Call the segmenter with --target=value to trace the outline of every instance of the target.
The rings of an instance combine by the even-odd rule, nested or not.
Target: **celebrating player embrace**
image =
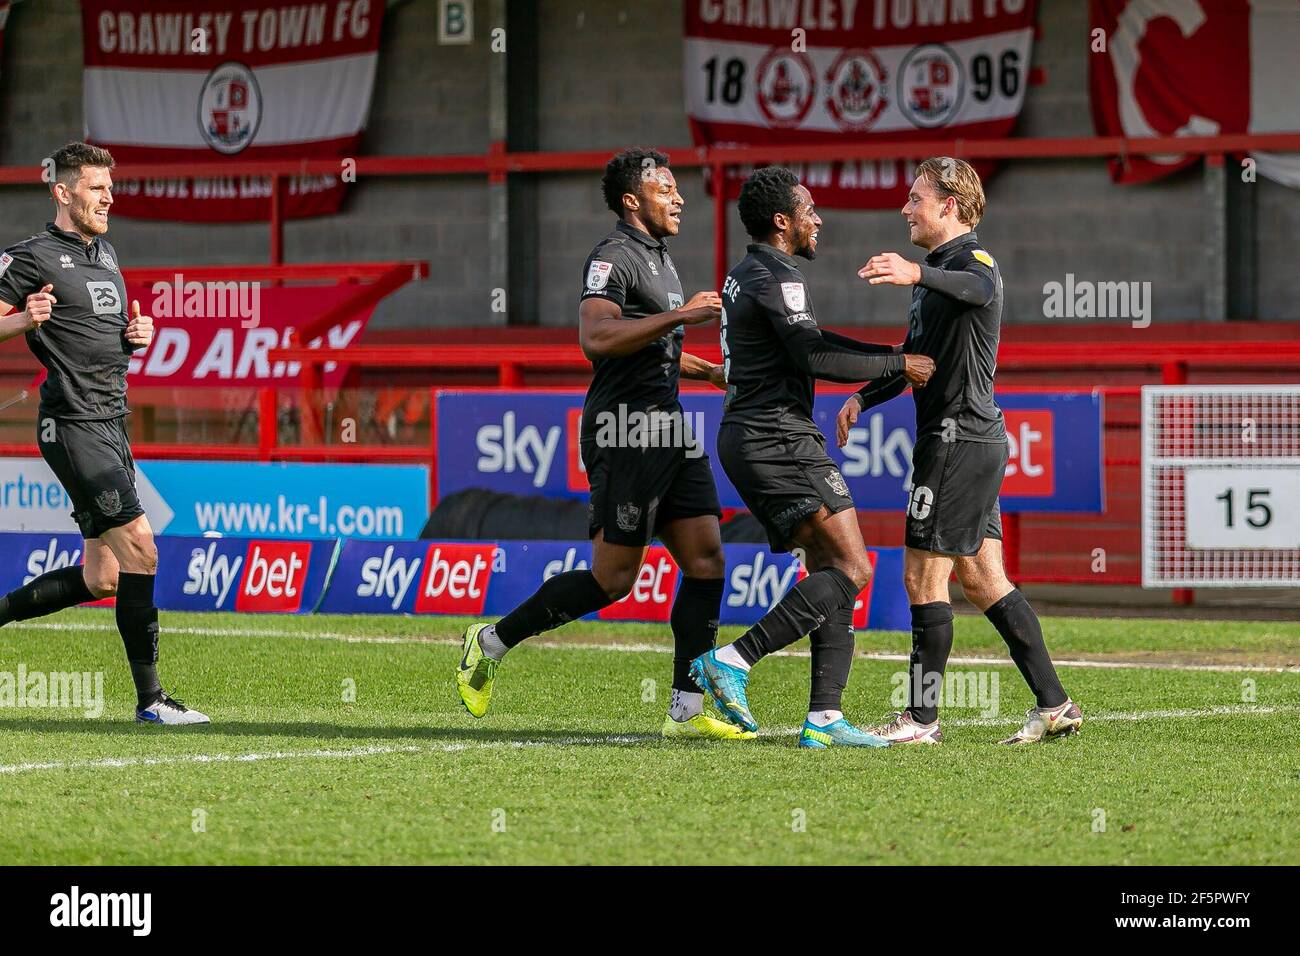
[[[103,148],[73,142],[53,153],[54,179],[51,188],[57,214],[45,231],[8,248],[0,258],[0,342],[21,334],[48,374],[42,386],[37,434],[41,454],[74,503],[74,518],[84,539],[85,564],[52,570],[0,598],[0,624],[31,618],[115,594],[115,613],[137,691],[137,721],[162,724],[208,723],[208,718],[164,693],[157,674],[159,624],[154,592],[157,552],[151,527],[137,497],[134,465],[126,425],[126,373],[131,353],[152,342],[153,322],[133,301],[128,312],[125,287],[112,245],[105,238],[112,201],[112,156]]]
[[[812,632],[812,682],[809,711],[799,744],[820,749],[829,745],[887,746],[885,739],[864,733],[844,719],[840,706],[854,651],[852,616],[856,599],[872,573],[845,479],[825,451],[825,438],[812,420],[815,379],[855,383],[895,375],[920,387],[935,368],[930,358],[842,337],[818,328],[810,292],[797,260],[815,258],[820,222],[810,193],[787,168],[767,167],[754,172],[741,189],[738,212],[753,243],[724,282],[721,338],[728,391],[717,446],[722,465],[751,512],[764,524],[773,553],[799,548],[810,573],[793,587],[771,611],[734,643],[699,657],[691,673],[731,721],[751,732],[758,727],[746,698],[750,669],[761,659]]]
[[[913,454],[912,487],[906,522],[905,583],[911,607],[913,648],[910,661],[909,706],[873,732],[895,743],[938,743],[941,739],[937,711],[947,659],[953,642],[953,616],[947,587],[954,566],[965,595],[994,624],[1038,702],[1021,729],[1002,743],[1028,743],[1075,732],[1083,722],[1080,711],[1063,690],[1045,646],[1039,620],[1023,594],[1005,577],[998,497],[1009,455],[1002,412],[994,401],[993,386],[1003,300],[1002,280],[996,263],[973,232],[985,209],[985,197],[977,172],[963,160],[933,157],[920,165],[902,213],[908,221],[911,241],[929,252],[922,265],[890,252],[872,257],[858,274],[872,284],[913,286],[908,332],[903,348],[933,357],[936,371],[925,390],[914,391],[918,434]],[[909,384],[901,374],[875,380],[847,400],[837,418],[838,443],[843,447],[860,412],[900,394]]]
[[[677,391],[680,377],[721,383],[721,368],[682,350],[686,324],[708,323],[719,316],[719,294],[701,291],[686,302],[665,239],[677,235],[683,203],[665,153],[632,147],[609,160],[602,184],[605,203],[620,219],[587,258],[579,308],[580,342],[593,367],[593,379],[583,406],[581,452],[590,482],[589,531],[594,555],[591,570],[572,570],[547,579],[537,592],[495,624],[473,624],[467,629],[455,683],[468,712],[481,718],[489,705],[499,664],[509,650],[526,639],[606,607],[630,592],[654,535],[660,537],[684,573],[670,613],[675,646],[671,703],[661,733],[674,738],[742,739],[754,736],[703,712],[703,697],[687,672],[692,659],[715,645],[724,583],[724,563],[719,524],[721,512],[709,459],[686,424]],[[637,417],[659,423],[640,433],[621,434],[603,423]]]

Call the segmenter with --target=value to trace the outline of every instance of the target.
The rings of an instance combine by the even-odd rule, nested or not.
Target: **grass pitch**
[[[693,863],[1029,863],[1300,864],[1300,672],[1300,624],[1045,618],[1049,644],[1060,665],[1063,682],[1085,711],[1084,733],[1075,738],[1027,748],[996,748],[1033,701],[984,618],[958,616],[953,665],[972,687],[998,679],[998,707],[945,708],[942,747],[808,752],[794,746],[806,706],[808,660],[798,652],[762,662],[752,680],[751,702],[765,734],[757,741],[692,744],[657,739],[670,685],[670,639],[667,626],[577,623],[514,650],[501,670],[492,711],[478,722],[462,710],[451,681],[464,621],[449,618],[303,617],[164,613],[162,672],[166,687],[215,719],[209,728],[165,730],[131,724],[133,695],[110,611],[80,610],[0,629],[0,672],[103,671],[106,710],[94,720],[68,709],[0,707],[0,862],[54,864]],[[846,714],[860,723],[888,713],[904,661],[859,657],[846,696]],[[860,633],[859,654],[906,655],[907,634]]]

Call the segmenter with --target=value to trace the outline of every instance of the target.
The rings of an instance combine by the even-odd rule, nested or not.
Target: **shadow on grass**
[[[361,726],[314,722],[269,722],[223,721],[214,724],[163,728],[120,721],[32,719],[0,717],[0,735],[29,736],[52,734],[94,735],[110,738],[131,738],[155,736],[180,737],[310,738],[317,746],[328,747],[331,742],[350,742],[401,741],[458,744],[565,744],[573,746],[632,745],[654,744],[695,746],[713,741],[694,741],[666,740],[658,734],[639,730],[596,732],[583,728],[561,729],[431,726]],[[783,735],[742,742],[718,741],[729,746],[787,745],[790,741]]]

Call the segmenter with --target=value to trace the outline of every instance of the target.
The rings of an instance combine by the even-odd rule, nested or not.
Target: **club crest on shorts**
[[[641,516],[641,508],[632,503],[616,505],[616,523],[619,529],[625,532],[632,532],[636,530]]]
[[[592,292],[603,290],[606,286],[612,270],[613,263],[597,260],[593,260],[590,265],[586,280],[586,288]]]
[[[0,254],[0,276],[3,276],[14,260],[12,256],[6,253]]]
[[[787,308],[793,312],[804,312],[806,302],[805,287],[803,283],[793,282],[782,282],[781,287],[783,299]]]
[[[825,476],[825,481],[835,494],[844,497],[849,497],[849,491],[842,475],[839,471],[833,471]]]
[[[100,512],[107,517],[111,517],[121,512],[122,506],[120,494],[117,489],[108,489],[96,496],[95,503]]]

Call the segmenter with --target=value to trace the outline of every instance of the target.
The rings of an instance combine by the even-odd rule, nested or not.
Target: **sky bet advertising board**
[[[591,543],[534,541],[468,542],[345,540],[319,611],[329,613],[431,613],[493,618],[506,614],[555,574],[591,566]],[[720,623],[747,625],[757,622],[807,572],[790,554],[772,555],[761,545],[725,544],[724,551],[727,568]],[[631,620],[667,623],[680,577],[680,570],[665,547],[651,546],[628,596],[591,616],[590,620]],[[853,618],[856,628],[903,630],[910,628],[910,613],[902,582],[902,549],[873,549],[868,553],[876,573],[857,599]]]
[[[168,535],[156,537],[159,558],[154,600],[164,610],[305,613],[313,611],[321,599],[337,544],[335,540],[293,540],[262,538],[218,538]],[[78,533],[0,533],[0,593],[8,592],[49,571],[84,563],[83,541]]]
[[[493,618],[506,614],[555,574],[591,566],[591,543],[523,541],[463,542],[351,539],[310,540],[160,536],[156,602],[163,611],[221,611],[297,613],[449,614]],[[807,572],[790,554],[771,555],[763,545],[725,544],[726,583],[720,618],[722,624],[753,625]],[[0,533],[0,594],[50,571],[84,563],[81,537],[75,533]],[[588,618],[669,623],[672,602],[681,579],[679,567],[664,547],[651,547],[628,596]],[[868,554],[875,573],[855,601],[854,624],[857,629],[907,630],[910,626],[908,602],[902,584],[902,549],[869,550]]]
[[[438,393],[438,494],[444,496],[468,488],[553,497],[586,498],[589,489],[578,449],[582,391],[446,391]],[[1004,512],[1099,512],[1103,511],[1102,400],[1099,393],[1016,392],[997,395],[1009,437],[1010,457],[1000,498]],[[857,507],[866,510],[902,510],[910,490],[912,449],[915,441],[915,409],[909,394],[862,413],[844,449],[834,447],[835,418],[847,394],[832,394],[816,398],[813,418],[827,437],[827,451],[841,469]],[[722,394],[717,392],[682,394],[684,417],[712,459],[722,506],[744,507],[717,461],[715,443],[722,412]],[[610,422],[615,429],[622,427],[616,418]]]

